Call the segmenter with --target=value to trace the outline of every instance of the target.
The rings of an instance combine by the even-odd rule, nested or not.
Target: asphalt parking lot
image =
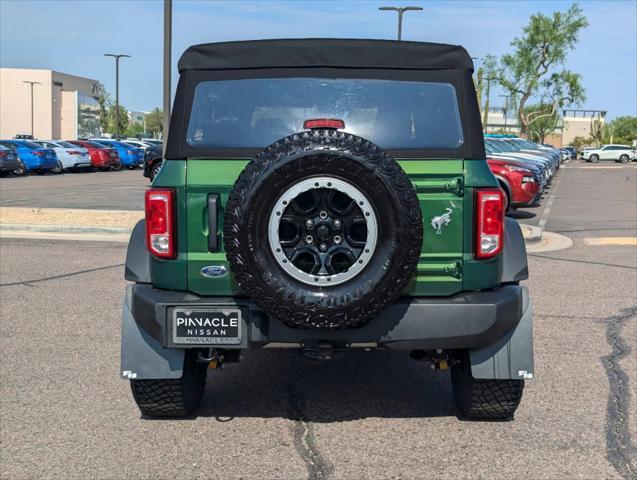
[[[140,169],[119,171],[66,173],[62,175],[28,175],[24,177],[16,177],[12,176],[0,179],[0,206],[13,207],[79,208],[84,209],[131,210],[144,210],[144,192],[150,181],[144,177]]]
[[[637,476],[637,367],[637,249],[630,241],[637,236],[637,169],[634,164],[612,168],[569,162],[559,175],[542,208],[520,212],[522,222],[540,225],[574,239],[570,249],[529,254],[530,288],[535,310],[536,378],[529,382],[513,423],[461,422],[454,413],[449,374],[436,372],[404,355],[387,352],[357,352],[328,363],[311,363],[294,352],[254,351],[246,354],[243,361],[209,373],[206,394],[198,417],[189,420],[152,421],[141,418],[125,381],[119,379],[119,330],[125,249],[122,243],[0,239],[0,370],[1,478],[346,478],[631,479]],[[99,198],[125,196],[133,201],[146,184],[139,171],[94,174],[93,193],[102,188]],[[37,182],[46,177],[1,180],[2,200],[38,201]],[[61,186],[45,206],[68,206],[72,198]],[[82,190],[74,175],[69,175],[68,193]],[[5,185],[12,180],[25,183],[5,195]],[[111,174],[117,183],[99,184]],[[126,208],[114,203],[105,208]]]

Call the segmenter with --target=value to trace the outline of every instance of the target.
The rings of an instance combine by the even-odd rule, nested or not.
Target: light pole
[[[397,39],[400,41],[402,38],[402,26],[403,16],[406,11],[420,11],[424,9],[421,7],[410,6],[404,7],[394,7],[386,6],[384,7],[379,7],[379,10],[384,11],[396,11],[398,14],[398,34]]]
[[[108,53],[103,55],[115,58],[116,72],[116,109],[115,113],[116,117],[116,140],[120,139],[119,138],[119,78],[119,62],[120,58],[130,58],[130,55],[122,54],[110,54]]]
[[[486,80],[485,103],[484,111],[483,116],[483,124],[484,132],[487,133],[488,129],[488,119],[490,104],[490,88],[491,82],[496,79],[492,77],[487,77]]]
[[[500,94],[499,97],[503,97],[505,98],[504,117],[504,127],[505,131],[508,131],[507,123],[507,119],[510,95],[502,94]]]
[[[31,81],[23,81],[23,83],[28,84],[30,84],[31,107],[31,135],[34,139],[35,138],[34,133],[34,97],[33,93],[34,89],[33,88],[35,84],[41,84],[41,82]]]
[[[167,142],[170,117],[171,103],[171,51],[172,29],[172,0],[164,0],[164,39],[163,62],[163,125],[162,134],[163,154],[165,154]]]

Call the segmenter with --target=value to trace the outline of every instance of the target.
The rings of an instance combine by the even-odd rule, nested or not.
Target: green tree
[[[497,58],[491,55],[486,55],[483,61],[483,65],[480,69],[479,75],[480,83],[479,89],[481,98],[483,89],[484,91],[485,99],[483,111],[483,130],[487,132],[488,119],[490,104],[490,89],[493,82],[497,81]]]
[[[119,104],[119,131],[122,135],[126,130],[129,124],[128,112],[127,112],[126,108]],[[116,109],[114,105],[111,105],[108,111],[108,125],[107,132],[111,134],[116,134]]]
[[[143,125],[140,124],[135,122],[130,122],[124,133],[125,137],[137,137],[143,133],[144,133],[144,130]]]
[[[590,138],[586,138],[581,136],[575,136],[571,142],[571,146],[573,146],[578,152],[582,147],[591,145],[594,141]]]
[[[112,104],[112,99],[105,86],[101,83],[99,83],[98,92],[98,101],[100,112],[100,129],[104,132],[108,131],[109,123],[109,117],[108,112]]]
[[[579,34],[589,24],[578,4],[574,4],[565,12],[556,11],[550,17],[540,13],[532,15],[528,25],[524,27],[522,36],[513,40],[514,52],[501,57],[498,81],[516,103],[519,123],[523,133],[527,133],[531,124],[545,117],[552,117],[560,108],[581,102],[586,98],[580,75],[564,69],[557,71],[565,62],[568,53],[575,47]],[[543,110],[528,111],[525,107],[532,98],[539,98],[539,103],[547,107]]]
[[[555,131],[561,118],[555,110],[552,115],[538,117],[536,121],[532,122],[528,127],[527,134],[531,139],[540,143],[544,143],[545,137]],[[531,116],[536,112],[544,112],[552,110],[550,106],[543,104],[537,104],[525,108],[525,113],[527,117]]]
[[[597,117],[591,119],[590,137],[593,143],[597,146],[601,145],[603,143],[604,127],[603,120]]]
[[[146,115],[146,129],[148,132],[152,132],[153,136],[158,136],[163,130],[163,112],[158,107],[151,112]]]
[[[604,129],[603,142],[606,143],[614,143],[631,145],[634,140],[637,140],[637,117],[631,116],[622,116],[617,118],[605,125]]]

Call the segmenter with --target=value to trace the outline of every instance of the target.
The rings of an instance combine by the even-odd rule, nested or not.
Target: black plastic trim
[[[528,279],[529,275],[525,241],[520,226],[516,220],[511,218],[506,217],[505,220],[503,255],[503,267],[501,279],[501,283],[507,283],[518,282]]]
[[[126,258],[125,269],[125,280],[138,283],[151,283],[150,264],[150,254],[146,246],[145,231],[145,220],[140,220],[134,227],[129,241]]]
[[[517,325],[522,316],[522,287],[515,285],[504,286],[488,291],[463,293],[447,298],[403,298],[366,324],[357,328],[334,330],[308,330],[291,328],[276,320],[270,319],[246,297],[201,297],[187,292],[160,290],[148,285],[134,285],[132,296],[132,313],[138,325],[166,347],[173,348],[189,348],[183,345],[173,345],[168,334],[168,319],[172,318],[172,309],[176,306],[233,306],[241,309],[247,328],[246,344],[237,348],[246,348],[248,343],[258,345],[272,342],[299,343],[316,340],[346,343],[375,343],[391,349],[445,349],[478,348],[491,344]]]
[[[219,252],[218,224],[219,208],[219,194],[214,193],[208,195],[207,199],[208,215],[208,252]]]

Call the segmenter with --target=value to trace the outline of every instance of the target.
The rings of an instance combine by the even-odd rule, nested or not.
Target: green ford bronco
[[[524,240],[517,222],[504,217],[503,196],[486,162],[471,59],[463,48],[449,45],[377,40],[306,39],[215,43],[190,47],[179,60],[180,78],[174,103],[164,165],[145,197],[146,218],[133,229],[126,260],[127,287],[122,319],[121,376],[130,381],[135,402],[146,417],[171,417],[192,415],[202,398],[208,369],[240,360],[242,350],[253,348],[296,348],[309,359],[330,360],[354,348],[404,350],[442,370],[450,369],[454,398],[462,419],[511,419],[520,402],[525,380],[533,377],[532,310],[527,290],[518,283],[528,277]]]

